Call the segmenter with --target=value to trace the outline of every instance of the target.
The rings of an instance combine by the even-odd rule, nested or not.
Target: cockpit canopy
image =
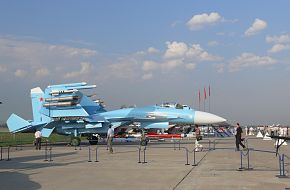
[[[162,103],[162,104],[158,106],[168,108],[183,109],[191,109],[189,106],[178,103],[174,103],[166,102],[167,103]]]

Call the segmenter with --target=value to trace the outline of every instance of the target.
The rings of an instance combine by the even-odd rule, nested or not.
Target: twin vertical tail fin
[[[24,131],[26,131],[32,128],[36,125],[43,124],[47,118],[43,115],[41,114],[40,110],[41,110],[43,98],[44,94],[40,87],[39,89],[39,87],[31,89],[32,110],[33,114],[33,121],[31,121],[31,122],[24,119],[15,114],[13,114],[8,118],[7,123],[8,128],[10,132],[14,133]]]
[[[40,111],[42,106],[43,98],[44,94],[40,87],[36,87],[36,88],[31,89],[31,100],[32,104],[33,120],[35,122],[42,122],[42,117]]]
[[[80,90],[96,88],[96,85],[88,85],[84,82],[80,83],[74,83],[66,84],[52,85],[47,87],[44,92],[38,87],[31,89],[31,97],[32,105],[33,121],[27,121],[23,119],[15,114],[12,114],[7,121],[9,131],[14,133],[24,131],[35,129],[47,130],[48,137],[55,127],[54,120],[63,118],[67,119],[69,118],[73,119],[84,118],[98,113],[105,112],[104,106],[100,103],[96,101],[91,100],[88,96],[83,94]]]

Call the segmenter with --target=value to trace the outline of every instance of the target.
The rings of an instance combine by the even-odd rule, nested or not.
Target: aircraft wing
[[[140,127],[143,128],[147,129],[154,128],[158,128],[158,129],[162,128],[166,128],[166,130],[169,126],[169,122],[168,119],[162,118],[157,119],[155,118],[135,118],[131,117],[133,118],[116,118],[108,119],[108,121],[113,125],[113,129],[114,128],[122,126],[131,124],[135,122],[139,122],[141,124]]]
[[[107,118],[108,121],[113,122],[129,121],[134,122],[155,122],[153,121],[160,122],[168,121],[172,120],[180,118],[179,117],[164,115],[166,114],[160,115],[162,114],[154,114],[148,113],[143,117],[137,116],[139,117],[130,116],[132,117],[115,117]]]

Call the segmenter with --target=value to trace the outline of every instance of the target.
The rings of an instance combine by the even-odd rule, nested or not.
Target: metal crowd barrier
[[[238,168],[238,171],[251,170],[253,170],[253,168],[250,168],[250,151],[260,152],[267,153],[276,154],[278,155],[279,167],[279,175],[276,175],[276,177],[281,178],[288,178],[285,173],[285,157],[289,159],[290,159],[287,155],[284,154],[280,155],[280,154],[273,151],[262,150],[250,148],[250,149],[248,148],[245,155],[243,151],[240,151],[240,168]],[[247,167],[243,167],[243,157],[247,157]]]
[[[10,157],[10,146],[6,147],[2,147],[1,145],[0,150],[0,161],[4,160],[3,157],[3,150],[6,149],[7,149],[7,157],[6,161],[10,161],[11,160]]]
[[[157,146],[159,147],[149,146],[144,146],[144,147],[143,151],[142,148],[140,145],[138,148],[138,163],[143,163],[141,164],[148,163],[146,160],[146,150],[150,149],[151,148],[160,148],[169,149],[173,147],[165,147]],[[185,147],[181,147],[179,142],[179,150],[184,149],[185,151],[186,162],[185,165],[190,165],[189,162],[189,153],[193,153],[193,162],[192,166],[197,166],[198,164],[198,162],[196,162],[196,152],[199,152],[195,150],[197,149],[195,148],[194,147],[192,151]],[[209,146],[208,151],[211,151],[211,143],[212,143],[209,139]],[[141,162],[141,153],[143,152],[143,162]],[[176,150],[176,146],[175,145],[176,143],[174,142],[174,150]],[[206,150],[206,148],[203,149]]]
[[[44,161],[47,161],[52,162],[53,161],[52,158],[52,145],[49,141],[49,145],[48,146],[48,141],[46,141],[45,144],[45,157]],[[48,158],[48,153],[49,155],[49,161]]]
[[[98,147],[97,145],[95,149],[92,149],[90,145],[88,147],[88,162],[92,162],[91,156],[92,158],[91,153],[91,152],[95,150],[95,162],[99,162],[98,159]]]

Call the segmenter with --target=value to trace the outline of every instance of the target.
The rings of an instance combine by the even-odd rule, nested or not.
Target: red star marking
[[[43,100],[42,96],[40,99],[41,103]]]

